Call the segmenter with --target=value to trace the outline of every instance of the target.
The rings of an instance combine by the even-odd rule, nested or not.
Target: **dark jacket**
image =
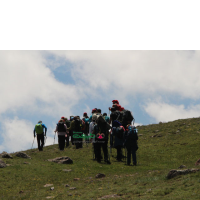
[[[136,151],[138,148],[137,140],[138,140],[137,130],[135,126],[129,126],[129,128],[125,131],[124,136],[124,146],[128,149],[132,148]]]
[[[119,146],[123,146],[124,140],[123,135],[124,137],[124,128],[120,126],[121,127],[113,127],[112,129],[112,133],[114,137],[115,135],[114,146],[115,148]]]

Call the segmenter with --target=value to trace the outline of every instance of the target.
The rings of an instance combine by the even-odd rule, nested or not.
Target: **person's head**
[[[87,112],[84,112],[83,115],[83,117],[87,117]]]
[[[39,122],[38,120],[38,124],[41,123],[42,123],[41,119]]]
[[[63,122],[63,119],[60,119],[59,122]]]
[[[97,113],[101,113],[101,109],[97,109]]]
[[[116,107],[115,105],[116,110],[120,110],[121,109],[121,105],[117,104],[116,103]]]
[[[107,116],[107,113],[103,113],[103,116]]]
[[[97,109],[95,107],[92,111],[92,115],[94,113],[96,113]]]
[[[65,118],[63,119],[66,121],[69,119]]]

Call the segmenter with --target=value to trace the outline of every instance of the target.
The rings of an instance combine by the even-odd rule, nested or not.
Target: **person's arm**
[[[45,134],[44,134],[46,137],[47,127],[44,125],[46,124],[42,124],[43,128],[45,128]]]

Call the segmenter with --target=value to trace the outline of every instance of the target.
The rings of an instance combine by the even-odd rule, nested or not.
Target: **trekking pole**
[[[33,144],[34,144],[35,137],[34,137],[32,145],[32,146],[31,150],[33,148]]]
[[[56,131],[54,137],[54,141],[53,146],[55,143],[55,141]]]
[[[44,146],[45,146],[47,137],[45,136]]]

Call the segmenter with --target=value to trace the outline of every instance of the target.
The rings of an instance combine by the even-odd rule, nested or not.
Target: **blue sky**
[[[4,151],[11,152],[30,149],[33,141],[33,132],[34,126],[40,119],[48,127],[47,136],[47,145],[53,144],[54,136],[54,131],[57,121],[63,116],[78,115],[82,116],[83,112],[87,112],[90,116],[92,108],[101,108],[103,112],[108,112],[108,107],[112,105],[112,100],[117,99],[123,107],[132,111],[135,118],[135,124],[137,125],[171,121],[183,118],[200,117],[200,81],[199,77],[200,71],[199,65],[200,57],[200,51],[104,51],[0,51],[0,76],[1,84],[0,88],[1,94],[0,117],[0,152]],[[33,147],[36,148],[36,141]]]

